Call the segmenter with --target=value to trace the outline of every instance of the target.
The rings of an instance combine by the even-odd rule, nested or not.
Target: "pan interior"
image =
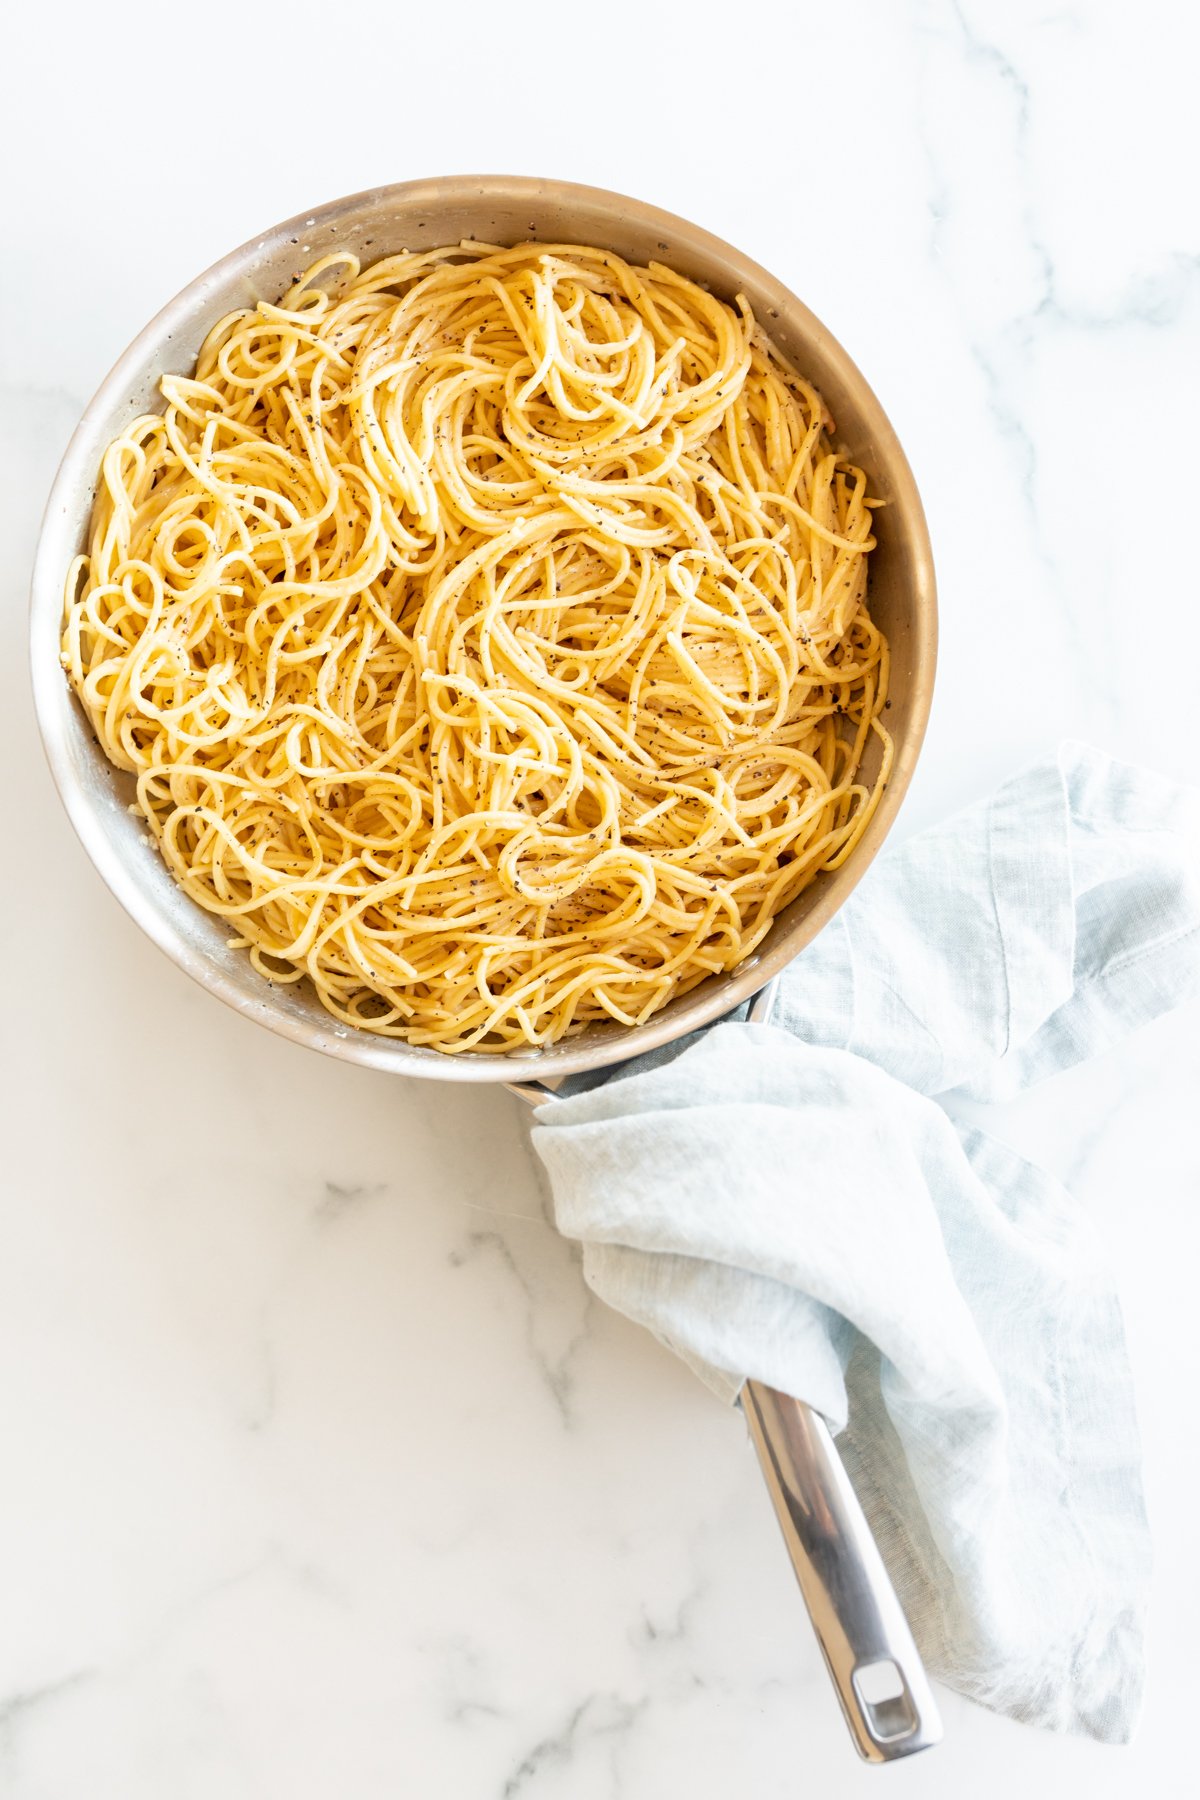
[[[349,1060],[405,1074],[468,1080],[547,1080],[617,1061],[682,1035],[735,1007],[808,943],[853,887],[886,834],[916,762],[931,696],[936,628],[932,564],[922,508],[905,457],[875,397],[841,347],[795,296],[755,263],[693,225],[623,196],[547,180],[461,176],[369,191],[284,223],[231,254],[190,285],[147,326],[104,382],[71,441],[49,501],[34,574],[32,644],[35,698],[52,769],[75,828],[108,885],[143,929],[187,972],[239,1011],[296,1041]],[[58,644],[64,574],[85,540],[100,455],[111,438],[139,413],[162,408],[157,386],[162,373],[188,370],[210,328],[231,309],[278,297],[300,269],[335,247],[351,248],[365,265],[402,250],[449,244],[469,237],[504,245],[532,239],[596,245],[638,264],[661,260],[730,301],[741,291],[782,354],[820,390],[836,420],[836,445],[866,470],[879,508],[868,582],[872,615],[889,640],[892,666],[888,725],[897,746],[893,774],[872,823],[846,866],[823,874],[778,917],[760,949],[731,975],[714,976],[636,1029],[604,1024],[529,1055],[445,1054],[342,1026],[324,1011],[307,984],[269,989],[241,952],[228,948],[229,928],[182,895],[131,808],[134,781],[107,763],[60,670]],[[878,747],[873,745],[864,768],[869,777],[878,769]]]

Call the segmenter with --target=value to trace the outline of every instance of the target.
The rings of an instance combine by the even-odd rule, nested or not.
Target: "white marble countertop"
[[[651,1340],[589,1299],[572,1256],[545,1222],[515,1102],[500,1092],[397,1082],[304,1053],[234,1017],[167,964],[110,900],[67,828],[38,751],[23,671],[24,593],[40,507],[69,430],[108,363],[156,307],[210,260],[277,218],[374,182],[468,168],[547,172],[634,192],[703,222],[771,266],[828,321],[875,384],[911,456],[929,511],[944,607],[940,679],[927,750],[899,829],[911,832],[1070,733],[1167,768],[1193,769],[1199,638],[1193,533],[1200,284],[1194,79],[1200,32],[1186,0],[1101,3],[637,6],[635,38],[608,14],[543,5],[419,9],[365,0],[341,13],[300,0],[286,8],[25,7],[7,28],[10,77],[0,136],[10,190],[3,312],[4,703],[0,715],[6,782],[4,1173],[0,1236],[0,1789],[6,1800],[387,1800],[397,1796],[675,1800],[895,1789],[937,1796],[1192,1794],[1191,1723],[1200,1671],[1191,1382],[1199,1172],[1197,1010],[1010,1106],[994,1126],[1067,1177],[1120,1258],[1140,1395],[1158,1563],[1148,1710],[1136,1746],[1120,1752],[1028,1732],[947,1696],[945,1745],[889,1774],[856,1764],[824,1676],[742,1428]]]

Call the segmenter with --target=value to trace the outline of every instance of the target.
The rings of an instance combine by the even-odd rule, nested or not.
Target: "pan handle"
[[[917,1648],[868,1525],[824,1421],[809,1406],[756,1381],[745,1382],[740,1401],[812,1623],[854,1741],[864,1759],[881,1764],[935,1745],[942,1737],[941,1720]],[[761,1024],[770,1020],[778,983],[772,979],[754,998],[747,1017]],[[505,1084],[531,1107],[552,1096],[553,1090],[539,1082]]]
[[[940,1716],[911,1631],[825,1421],[807,1405],[752,1379],[743,1385],[740,1402],[809,1615],[856,1748],[865,1760],[882,1764],[933,1746],[943,1737]]]
[[[889,1762],[936,1745],[942,1738],[941,1720],[921,1658],[873,1536],[824,1420],[809,1406],[756,1381],[746,1381],[739,1398],[815,1632],[856,1748],[866,1761]],[[749,1019],[764,1024],[771,1019],[778,990],[778,977],[763,987],[750,1006]]]

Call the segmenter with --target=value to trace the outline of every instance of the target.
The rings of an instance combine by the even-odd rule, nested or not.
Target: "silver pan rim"
[[[106,886],[142,931],[186,974],[239,1013],[290,1041],[359,1066],[424,1078],[479,1082],[533,1082],[603,1068],[657,1048],[731,1013],[781,971],[830,920],[865,873],[892,826],[915,767],[931,708],[937,637],[936,590],[928,528],[911,468],[882,406],[842,346],[798,298],[748,256],[692,223],[647,203],[606,190],[537,177],[465,175],[392,184],[346,196],[283,221],[239,246],[191,281],[152,318],[119,357],[85,410],[69,442],[47,501],[32,575],[30,638],[31,672],[36,715],[51,773],[72,826]],[[87,520],[76,498],[95,476],[100,431],[136,385],[150,357],[195,322],[214,294],[239,279],[252,281],[254,269],[299,237],[321,249],[320,239],[369,209],[390,208],[416,216],[476,202],[528,211],[569,208],[586,221],[632,221],[666,243],[728,288],[743,286],[771,299],[792,340],[813,345],[867,423],[877,470],[882,467],[905,534],[915,649],[907,682],[907,719],[886,791],[853,857],[809,891],[802,915],[788,923],[783,914],[759,951],[727,976],[712,978],[638,1027],[595,1026],[544,1051],[448,1054],[341,1025],[314,1002],[313,1016],[297,1017],[282,1007],[246,961],[247,981],[233,977],[189,938],[122,851],[111,827],[112,803],[101,807],[80,771],[90,752],[81,746],[81,714],[64,680],[59,659],[62,582]]]

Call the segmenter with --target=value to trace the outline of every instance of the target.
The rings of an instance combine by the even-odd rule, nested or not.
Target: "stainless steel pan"
[[[626,1060],[708,1023],[768,988],[772,979],[830,918],[866,868],[891,826],[916,762],[931,700],[936,643],[935,585],[927,528],[912,473],[880,404],[846,353],[813,314],[772,275],[729,245],[674,215],[604,190],[533,178],[458,176],[373,189],[284,222],[229,254],[171,300],[122,355],[88,407],[68,446],[48,502],[32,580],[31,651],[35,703],[52,772],[73,825],[106,884],[136,922],[188,975],[240,1012],[295,1042],[343,1059],[403,1075],[455,1081],[501,1081],[531,1099],[563,1076]],[[62,676],[58,652],[64,574],[84,540],[101,452],[124,422],[157,405],[160,374],[188,368],[210,327],[230,309],[280,294],[296,269],[335,246],[349,246],[367,263],[404,248],[453,242],[471,236],[496,242],[571,241],[605,246],[636,262],[662,260],[727,297],[743,291],[779,348],[819,388],[835,416],[837,443],[867,470],[880,500],[870,580],[872,612],[890,640],[893,670],[889,722],[897,751],[890,783],[856,853],[842,869],[824,874],[779,917],[761,950],[731,975],[714,977],[634,1030],[606,1024],[544,1051],[499,1058],[476,1052],[453,1057],[339,1026],[301,986],[268,988],[241,953],[228,948],[224,927],[181,894],[129,808],[133,784],[105,761]],[[935,1742],[941,1730],[913,1642],[824,1424],[802,1404],[750,1382],[742,1404],[831,1673],[859,1749],[871,1761],[889,1760]],[[894,1667],[891,1698],[877,1677],[880,1663]]]

